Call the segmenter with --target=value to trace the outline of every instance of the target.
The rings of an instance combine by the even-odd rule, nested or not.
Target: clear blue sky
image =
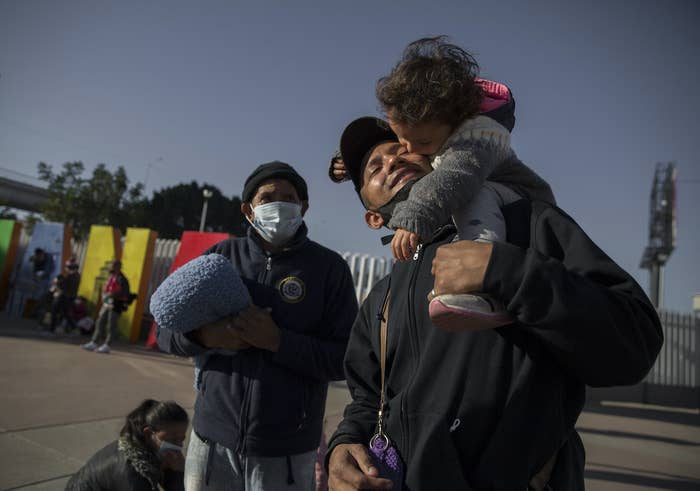
[[[376,79],[387,72],[408,42],[423,36],[445,34],[475,54],[485,76],[509,83],[515,93],[518,110],[512,144],[522,159],[551,182],[560,203],[606,251],[648,288],[648,273],[637,267],[647,241],[649,198],[655,162],[673,160],[678,163],[678,243],[665,271],[667,307],[689,312],[692,294],[700,292],[700,90],[700,4],[696,1],[452,1],[255,2],[199,1],[0,0],[0,166],[35,176],[37,161],[56,165],[79,159],[91,169],[95,164],[124,165],[132,181],[144,181],[147,163],[163,158],[151,167],[148,191],[191,179],[215,184],[227,195],[239,194],[244,179],[256,164],[275,159],[293,163],[309,182],[311,199],[307,220],[313,238],[334,249],[389,255],[378,243],[378,234],[364,227],[361,208],[350,185],[332,185],[327,178],[327,162],[346,123],[361,115],[378,113],[373,91]]]

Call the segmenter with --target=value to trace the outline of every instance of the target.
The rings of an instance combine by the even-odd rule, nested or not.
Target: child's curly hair
[[[383,111],[394,120],[403,124],[413,125],[422,122],[441,122],[456,128],[463,120],[473,117],[477,114],[482,97],[481,88],[474,82],[480,68],[471,54],[456,45],[448,43],[446,35],[428,38],[423,38],[408,44],[401,59],[388,75],[379,79],[376,89],[376,95]]]

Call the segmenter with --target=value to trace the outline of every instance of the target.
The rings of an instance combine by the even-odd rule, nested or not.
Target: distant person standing
[[[120,315],[128,307],[130,294],[130,289],[128,281],[121,271],[121,261],[116,260],[112,262],[110,269],[110,275],[105,286],[102,302],[102,306],[100,310],[91,341],[83,345],[82,348],[91,351],[96,351],[100,353],[109,353],[110,349],[109,345]],[[98,346],[98,341],[104,334],[104,343]]]
[[[53,333],[61,321],[65,320],[67,332],[75,327],[73,320],[69,314],[69,311],[76,297],[80,281],[80,274],[78,270],[79,266],[76,258],[73,256],[67,261],[65,266],[66,270],[64,274],[57,276],[56,287],[53,293],[53,298],[51,308],[51,324],[50,329]]]

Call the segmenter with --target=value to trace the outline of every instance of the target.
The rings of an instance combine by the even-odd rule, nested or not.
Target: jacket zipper
[[[249,407],[250,406],[251,390],[252,380],[246,379],[244,386],[244,395],[241,410],[241,418],[239,440],[237,452],[241,453],[245,453],[246,445],[246,437]],[[261,284],[266,284],[271,270],[272,257],[268,253],[266,261],[265,269],[261,279]]]
[[[422,260],[422,255],[423,245],[419,243],[413,256],[413,263],[411,273],[409,278],[408,299],[409,320],[408,325],[408,335],[414,362],[414,371],[419,362],[418,358],[419,356],[414,337],[415,325],[415,311],[413,302],[416,279],[419,271]],[[409,427],[406,403],[406,397],[411,387],[413,378],[410,379],[408,383],[401,399],[401,420],[404,457],[407,460],[411,450],[410,447]]]
[[[241,408],[241,416],[239,432],[239,439],[236,451],[238,453],[245,453],[246,445],[246,436],[248,412],[249,403],[250,387],[250,379],[244,381],[244,393],[243,400]]]

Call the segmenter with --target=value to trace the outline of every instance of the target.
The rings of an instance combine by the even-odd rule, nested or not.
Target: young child
[[[476,78],[478,65],[471,55],[457,46],[446,42],[444,37],[422,39],[409,44],[401,59],[388,76],[381,78],[377,85],[377,97],[393,131],[409,152],[430,156],[434,171],[413,184],[407,199],[395,205],[388,227],[397,230],[392,242],[392,252],[397,260],[408,260],[422,241],[431,239],[433,233],[452,218],[457,226],[459,239],[486,241],[505,240],[505,223],[499,207],[523,196],[527,198],[555,202],[549,185],[518,159],[510,146],[510,132],[514,123],[512,94],[505,86]],[[511,323],[513,319],[496,299],[476,294],[442,295],[438,293],[430,302],[430,313],[434,324],[448,330],[491,328]],[[503,108],[511,110],[510,115],[498,111]],[[342,177],[342,169],[338,169],[334,177]]]
[[[485,87],[477,82],[478,65],[471,55],[457,46],[446,42],[444,37],[422,39],[409,44],[401,59],[388,76],[381,78],[377,85],[377,97],[394,132],[409,152],[431,156],[434,171],[413,185],[408,198],[394,207],[389,227],[398,231],[392,241],[392,251],[397,259],[406,261],[421,241],[430,239],[435,230],[452,216],[461,240],[505,240],[505,223],[497,199],[481,199],[489,191],[484,189],[486,179],[500,183],[533,199],[555,202],[549,185],[534,172],[518,160],[510,146],[510,132],[495,120],[478,114]],[[447,329],[499,327],[512,321],[502,304],[495,299],[475,294],[437,295],[431,300],[430,313],[435,324]]]

